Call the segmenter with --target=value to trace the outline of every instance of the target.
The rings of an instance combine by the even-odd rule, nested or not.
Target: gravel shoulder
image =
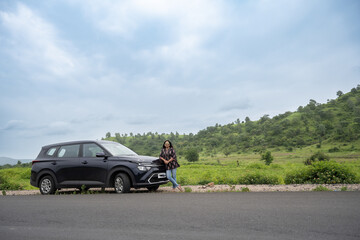
[[[248,188],[250,192],[294,192],[311,191],[317,187],[322,186],[327,188],[332,191],[340,191],[346,187],[346,191],[360,191],[360,184],[303,184],[281,185],[215,185],[211,183],[205,185],[196,185],[182,186],[182,188],[188,191],[201,193],[214,192],[241,192],[244,188]],[[40,190],[24,190],[12,191],[8,190],[10,191],[5,191],[6,195],[36,195],[40,194]],[[156,192],[161,193],[173,192],[172,187],[160,187]],[[60,193],[73,193],[77,189],[66,189],[58,191]],[[147,192],[147,189],[132,189],[131,192],[134,193]],[[104,189],[107,194],[113,192],[113,188]],[[0,195],[3,195],[4,191],[0,191]],[[96,190],[100,191],[100,189],[90,189],[92,190]],[[174,191],[179,193],[179,190]]]

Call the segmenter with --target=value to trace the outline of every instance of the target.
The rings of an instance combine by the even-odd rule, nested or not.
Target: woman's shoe
[[[182,192],[183,192],[183,188],[182,190],[180,183],[177,188]]]

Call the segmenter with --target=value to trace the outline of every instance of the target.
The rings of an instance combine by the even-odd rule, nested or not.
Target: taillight
[[[35,160],[33,162],[32,160],[32,165],[33,165],[38,162],[40,161]]]

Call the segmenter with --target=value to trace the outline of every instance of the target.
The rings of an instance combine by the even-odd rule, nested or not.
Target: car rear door
[[[80,156],[79,158],[80,150],[80,144],[73,144],[71,145],[65,145],[61,146],[57,152],[56,161],[56,168],[57,170],[56,175],[59,183],[63,185],[78,185],[81,180],[81,173]]]

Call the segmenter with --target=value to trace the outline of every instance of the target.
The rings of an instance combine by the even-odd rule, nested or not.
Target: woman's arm
[[[169,161],[170,162],[176,160],[174,161],[178,160],[176,158],[176,154],[174,149],[172,147],[171,152],[171,153]]]
[[[168,161],[164,158],[164,152],[165,151],[161,150],[161,155],[160,153],[159,159],[161,160],[166,164],[168,164],[170,162]]]

